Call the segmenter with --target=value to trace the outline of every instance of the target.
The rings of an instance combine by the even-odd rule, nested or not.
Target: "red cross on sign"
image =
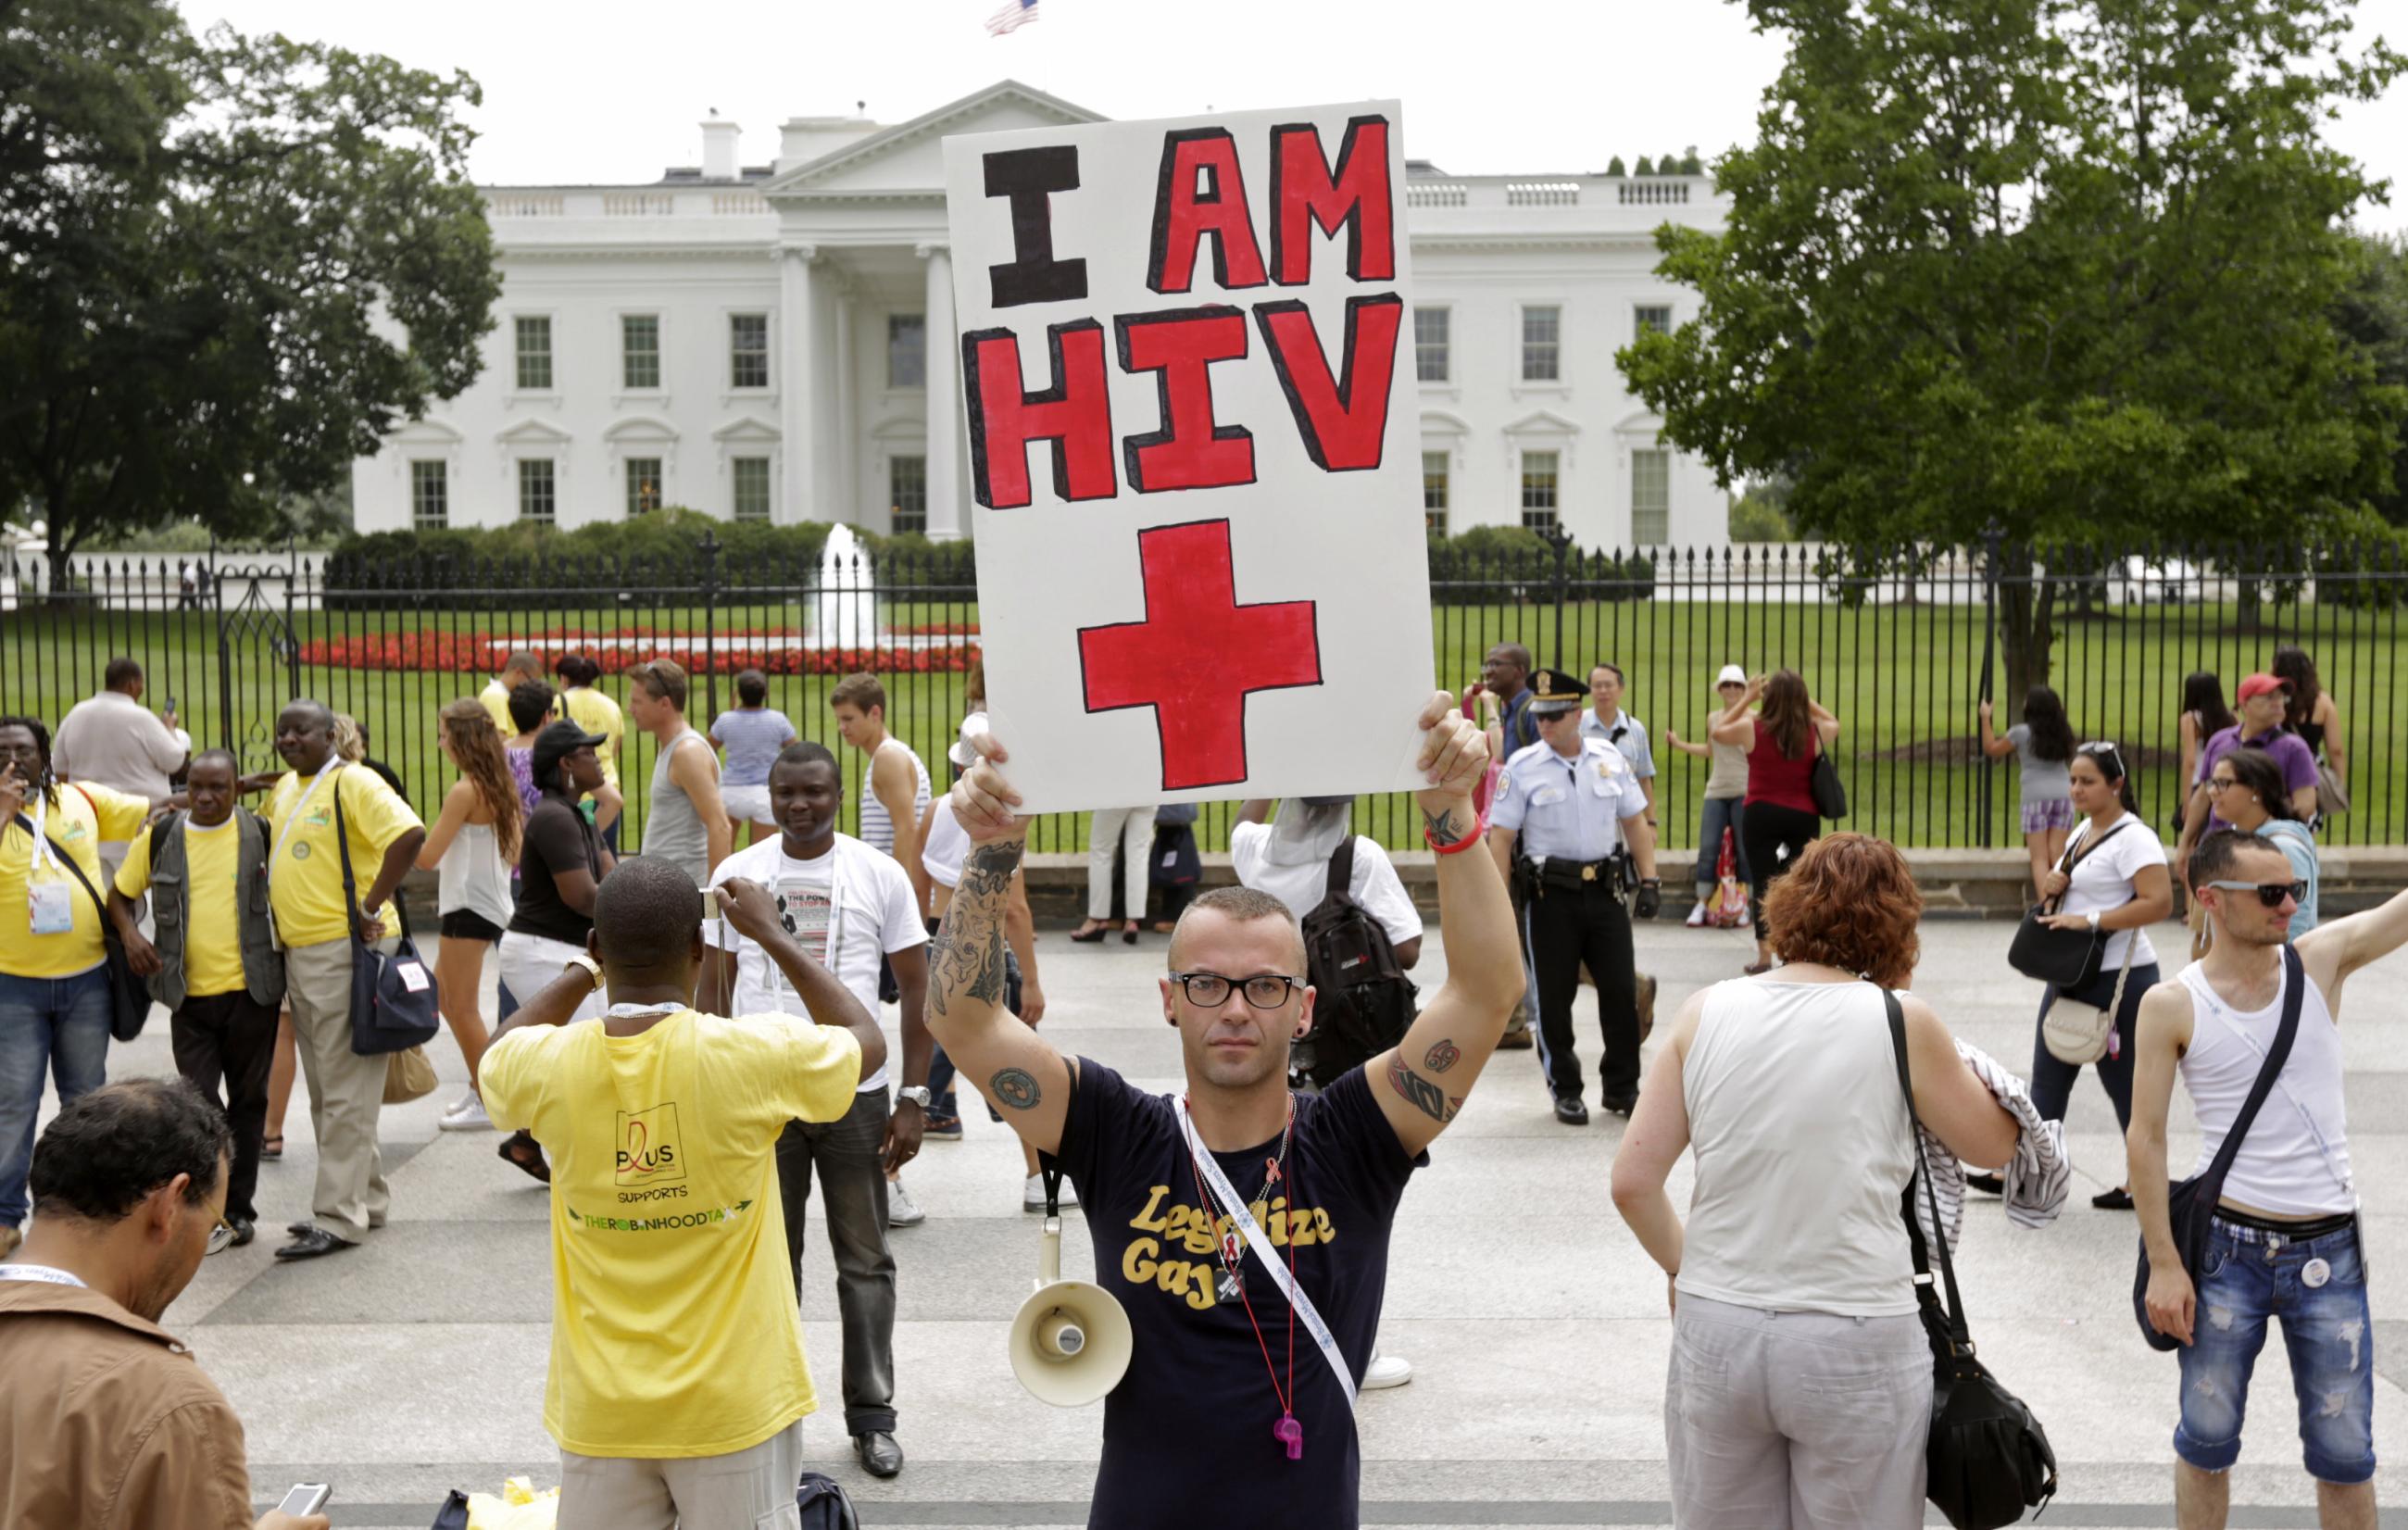
[[[1146,620],[1080,629],[1084,706],[1090,713],[1146,706],[1155,709],[1166,791],[1228,784],[1247,779],[1245,698],[1256,691],[1319,685],[1322,679],[1313,601],[1237,604],[1228,521],[1221,520],[1154,528],[1139,534]]]

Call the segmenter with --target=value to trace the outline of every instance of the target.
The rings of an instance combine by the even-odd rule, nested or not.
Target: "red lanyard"
[[[1268,1352],[1268,1344],[1251,1307],[1242,1274],[1243,1245],[1233,1224],[1219,1240],[1218,1251],[1226,1271],[1236,1284],[1283,1414],[1274,1428],[1274,1436],[1285,1446],[1289,1460],[1302,1459],[1302,1428],[1293,1414],[1295,1305],[1291,1301],[1287,1328],[1286,1382],[1284,1386]],[[1267,1213],[1272,1188],[1283,1180],[1279,1158],[1266,1160],[1266,1180],[1262,1194]],[[1191,1166],[1200,1208],[1211,1208],[1214,1204],[1198,1166],[1191,1153]],[[1296,1284],[1294,1233],[1287,1241],[1287,1259],[1291,1286]],[[1291,1097],[1288,1122],[1283,1134],[1283,1158],[1294,1130],[1295,1106]],[[1296,1204],[1293,1190],[1289,1196],[1291,1208]]]

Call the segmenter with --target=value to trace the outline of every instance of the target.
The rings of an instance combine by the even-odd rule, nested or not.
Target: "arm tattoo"
[[[1423,1113],[1443,1124],[1451,1121],[1460,1108],[1460,1098],[1451,1099],[1434,1084],[1412,1071],[1399,1056],[1391,1060],[1388,1071],[1388,1081],[1398,1094]]]
[[[1461,1054],[1458,1048],[1449,1039],[1442,1039],[1429,1048],[1425,1057],[1425,1065],[1431,1073],[1444,1073],[1458,1062]]]
[[[961,880],[931,949],[929,1005],[939,1016],[948,1015],[950,1000],[957,994],[990,1007],[1001,1002],[1005,990],[1005,964],[1001,924],[1004,899],[1024,853],[1021,842],[999,842],[974,848],[965,861]]]
[[[994,1075],[990,1080],[990,1094],[996,1103],[1008,1108],[1022,1110],[1033,1109],[1041,1102],[1041,1091],[1038,1082],[1031,1074],[1020,1068],[1006,1068]]]
[[[1424,815],[1427,837],[1437,848],[1450,846],[1461,840],[1468,831],[1467,827],[1459,824],[1452,808],[1434,815],[1425,810]]]

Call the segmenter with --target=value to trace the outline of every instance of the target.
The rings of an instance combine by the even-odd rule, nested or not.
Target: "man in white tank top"
[[[2277,1033],[2285,1002],[2286,930],[2297,901],[2296,874],[2279,847],[2252,836],[2219,830],[2193,851],[2186,879],[2205,912],[2214,941],[2206,957],[2147,994],[2140,1010],[2128,1167],[2151,1272],[2144,1301],[2152,1326],[2181,1341],[2180,1418],[2174,1433],[2176,1519],[2183,1530],[2219,1530],[2228,1523],[2229,1469],[2238,1459],[2250,1371],[2272,1318],[2280,1318],[2297,1397],[2305,1467],[2316,1482],[2320,1523],[2328,1530],[2375,1526],[2372,1338],[2344,1106],[2344,1060],[2336,1024],[2343,983],[2352,972],[2408,942],[2408,893],[2367,912],[2322,925],[2295,942],[2306,982],[2293,1047],[2226,1178],[2197,1289],[2173,1241],[2168,1208],[2167,1116],[2178,1070],[2201,1124],[2201,1154],[2191,1174],[2204,1170],[2241,1111]]]

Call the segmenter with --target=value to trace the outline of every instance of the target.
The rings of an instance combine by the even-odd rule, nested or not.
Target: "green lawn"
[[[1796,605],[1657,600],[1438,607],[1433,636],[1440,681],[1455,688],[1477,676],[1481,654],[1496,640],[1525,641],[1540,661],[1579,670],[1610,658],[1630,675],[1629,708],[1656,736],[1665,843],[1693,840],[1705,763],[1670,750],[1663,736],[1704,736],[1713,672],[1724,663],[1798,668],[1845,724],[1843,770],[1856,809],[1848,824],[1912,845],[2016,844],[2012,762],[1983,770],[1971,758],[1984,643],[1980,607]],[[2231,685],[2287,639],[2308,647],[2342,708],[2357,809],[2339,820],[2332,837],[2342,843],[2398,842],[2407,810],[2399,785],[2408,723],[2398,702],[2402,640],[2400,613],[2300,605],[2268,608],[2258,631],[2243,633],[2229,606],[2115,607],[2090,620],[2059,620],[2054,675],[2083,738],[2113,737],[2143,764],[2136,779],[2144,815],[2161,823],[2171,807],[2180,686],[2189,669],[2214,668]],[[224,743],[227,723],[247,764],[267,765],[273,713],[297,684],[281,661],[281,615],[229,619],[223,640],[215,613],[42,610],[0,614],[0,706],[54,720],[93,688],[109,655],[128,651],[145,663],[152,706],[176,695],[196,740]],[[303,645],[412,633],[545,645],[538,635],[630,628],[685,635],[679,646],[700,649],[706,619],[717,634],[798,630],[806,621],[799,603],[699,610],[583,594],[536,595],[492,612],[399,608],[295,614],[293,632]],[[449,778],[432,741],[437,708],[482,686],[485,672],[404,672],[309,663],[298,666],[297,688],[361,719],[423,809]],[[961,711],[962,675],[889,673],[891,724],[938,773]],[[826,698],[836,675],[772,675],[771,699],[807,736],[838,746]],[[1415,843],[1417,822],[1401,797],[1371,799],[1357,822],[1391,846]],[[978,608],[967,599],[898,603],[882,613],[894,626],[975,622]],[[648,740],[632,741],[624,769],[637,833],[653,754]],[[1084,823],[1070,816],[1039,826],[1037,849],[1082,849]],[[1226,844],[1227,808],[1206,812],[1207,848]],[[690,714],[699,726],[712,714],[700,679]],[[715,705],[732,705],[732,679],[718,676]],[[858,791],[858,758],[847,755],[850,790]],[[624,702],[624,682],[612,676],[603,687]]]

